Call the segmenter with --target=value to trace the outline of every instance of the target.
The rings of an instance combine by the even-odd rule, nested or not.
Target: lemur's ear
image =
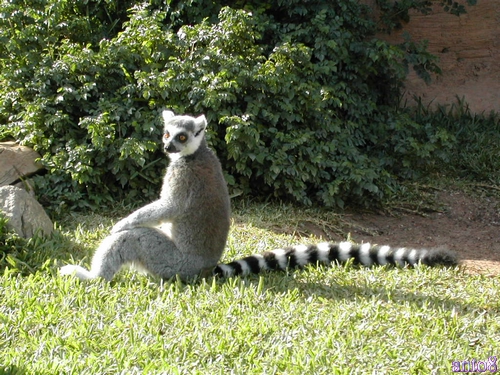
[[[197,136],[205,129],[207,125],[207,121],[204,115],[201,115],[194,119],[196,127],[195,136]]]
[[[172,117],[174,116],[174,113],[172,111],[168,110],[164,110],[162,113],[163,120],[166,122]]]

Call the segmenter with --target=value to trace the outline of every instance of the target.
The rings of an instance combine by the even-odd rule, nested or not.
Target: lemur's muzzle
[[[176,153],[180,151],[175,147],[175,145],[171,143],[170,144],[166,144],[164,147],[164,151],[167,153]]]

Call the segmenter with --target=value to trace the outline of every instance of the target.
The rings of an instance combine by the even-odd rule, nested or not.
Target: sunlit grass
[[[102,216],[69,216],[60,234],[46,244],[36,258],[43,263],[34,274],[17,273],[12,269],[5,271],[0,279],[0,368],[4,373],[35,374],[387,374],[451,374],[452,362],[470,359],[486,360],[493,355],[499,355],[500,329],[500,278],[465,274],[459,269],[432,269],[424,267],[410,270],[380,267],[368,269],[351,266],[308,268],[291,273],[282,272],[225,280],[210,279],[187,285],[179,281],[164,282],[132,271],[122,271],[111,284],[98,280],[85,282],[57,276],[57,266],[74,260],[88,266],[94,248],[107,233],[115,219]],[[318,210],[302,211],[289,206],[263,205],[240,203],[236,207],[225,260],[282,245],[319,240],[315,238],[300,238],[293,229],[304,219],[335,222],[336,216]]]

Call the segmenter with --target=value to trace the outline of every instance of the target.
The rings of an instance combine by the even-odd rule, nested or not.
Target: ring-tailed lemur
[[[263,270],[280,270],[318,263],[344,262],[352,258],[357,263],[367,266],[389,264],[399,266],[420,264],[453,266],[457,264],[456,254],[442,250],[391,249],[387,246],[355,245],[348,242],[293,246],[247,257],[227,264],[217,264],[224,250],[230,225],[230,199],[219,160],[208,147],[205,138],[206,118],[202,115],[196,118],[188,116],[176,116],[170,111],[164,111],[164,150],[170,158],[159,199],[139,209],[120,221],[112,228],[111,235],[103,240],[93,257],[90,271],[76,265],[68,265],[61,268],[61,275],[74,274],[81,279],[101,277],[110,280],[124,264],[132,263],[154,275],[167,279],[177,275],[185,279],[197,276],[219,275],[225,277],[241,274],[257,273]]]
[[[165,124],[163,138],[164,150],[170,158],[159,199],[137,210],[117,223],[111,230],[111,235],[104,239],[93,257],[90,272],[79,266],[67,265],[60,270],[62,274],[74,274],[82,279],[101,277],[110,280],[124,264],[131,263],[153,274],[166,278],[171,278],[177,274],[183,278],[189,278],[216,266],[224,249],[230,225],[230,201],[227,187],[218,158],[208,147],[205,138],[206,119],[203,115],[196,118],[188,116],[176,116],[170,111],[163,111],[163,119]]]

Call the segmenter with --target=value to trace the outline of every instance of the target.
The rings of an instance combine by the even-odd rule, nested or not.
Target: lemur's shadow
[[[16,365],[10,365],[6,367],[1,367],[2,365],[0,364],[0,375],[23,375],[27,373],[25,369]],[[37,375],[36,373],[33,375]]]

